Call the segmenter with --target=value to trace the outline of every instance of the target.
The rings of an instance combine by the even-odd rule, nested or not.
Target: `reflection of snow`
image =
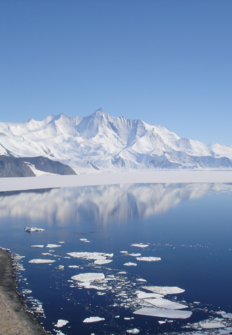
[[[180,201],[200,197],[210,190],[214,190],[219,191],[226,187],[231,191],[231,185],[220,185],[219,189],[213,184],[199,184],[128,184],[99,186],[77,187],[54,189],[40,193],[31,191],[23,192],[19,194],[1,197],[0,210],[0,217],[25,217],[33,221],[38,220],[44,220],[51,223],[66,225],[70,218],[75,217],[76,222],[80,222],[87,218],[96,222],[108,223],[115,219],[124,220],[129,217],[145,217],[154,214],[164,212],[172,207],[177,205]]]

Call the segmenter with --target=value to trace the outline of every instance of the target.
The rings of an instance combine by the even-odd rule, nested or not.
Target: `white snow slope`
[[[0,155],[12,155],[16,157],[27,157],[42,156],[59,161],[70,166],[77,172],[93,172],[134,169],[177,169],[181,168],[198,169],[206,168],[221,169],[232,169],[232,146],[225,146],[217,144],[208,146],[198,141],[178,137],[175,133],[161,126],[149,125],[140,120],[133,120],[122,117],[112,117],[100,109],[88,117],[69,117],[63,114],[56,116],[50,116],[41,121],[29,120],[22,123],[0,123]]]

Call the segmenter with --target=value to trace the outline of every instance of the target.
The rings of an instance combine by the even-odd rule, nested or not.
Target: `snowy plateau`
[[[34,175],[40,175],[47,172],[35,164],[31,158],[42,157],[51,161],[61,163],[75,173],[105,172],[125,170],[164,169],[232,169],[232,146],[227,146],[216,144],[206,145],[198,141],[179,137],[173,132],[161,126],[150,125],[140,120],[133,120],[122,117],[112,117],[101,109],[87,117],[69,117],[63,114],[56,116],[49,116],[41,121],[29,120],[22,123],[0,123],[0,158],[10,158],[23,159]]]

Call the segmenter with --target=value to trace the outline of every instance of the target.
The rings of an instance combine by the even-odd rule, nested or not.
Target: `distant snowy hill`
[[[73,168],[75,172],[93,172],[135,169],[178,169],[182,168],[195,169],[232,169],[232,146],[225,146],[217,144],[208,146],[200,142],[186,138],[181,138],[174,133],[161,126],[149,125],[140,120],[133,120],[122,117],[112,117],[100,109],[88,117],[69,117],[63,114],[56,116],[50,116],[41,121],[29,120],[22,123],[0,123],[0,155],[19,157],[33,157],[42,156],[67,165]]]

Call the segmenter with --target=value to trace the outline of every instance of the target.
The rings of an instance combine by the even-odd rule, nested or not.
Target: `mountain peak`
[[[94,114],[99,115],[106,115],[104,116],[109,115],[101,108],[99,108],[99,110],[98,108]]]

